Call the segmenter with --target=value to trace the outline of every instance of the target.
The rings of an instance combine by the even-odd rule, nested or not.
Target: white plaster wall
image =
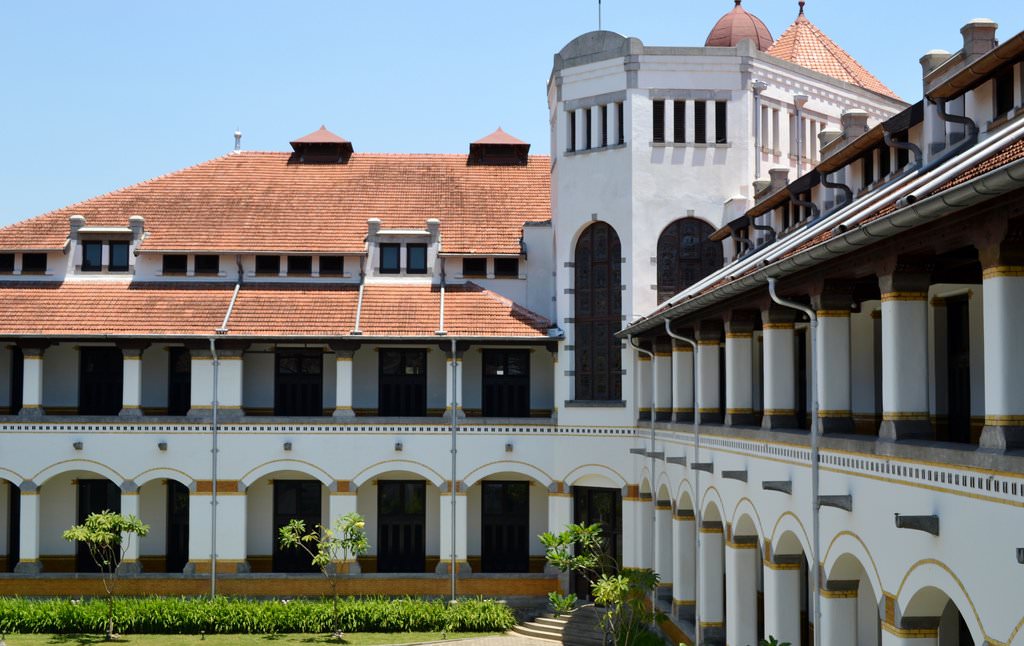
[[[862,303],[860,312],[851,315],[851,366],[852,410],[855,415],[873,415],[875,411],[875,393],[874,380],[875,376],[874,329],[874,321],[870,313],[879,307],[880,301],[869,301]]]
[[[78,399],[79,357],[76,345],[69,343],[61,343],[46,349],[43,364],[43,395],[42,402],[43,406],[68,407],[77,407]]]
[[[75,544],[62,539],[62,533],[77,522],[77,489],[71,482],[77,478],[97,476],[80,472],[71,472],[52,478],[40,487],[40,555],[75,555]]]
[[[242,358],[243,364],[243,406],[249,408],[274,408],[274,383],[275,355],[271,346],[260,346],[244,353]]]
[[[169,359],[168,344],[153,344],[142,353],[142,406],[165,408],[168,403],[168,381]]]
[[[140,555],[164,555],[166,550],[167,518],[166,502],[167,498],[167,486],[164,480],[158,479],[142,485],[139,490],[139,516],[142,521],[150,526],[149,534],[139,540]]]
[[[246,490],[246,554],[250,556],[270,556],[273,551],[273,531],[272,527],[273,507],[273,486],[266,477],[258,480],[250,485]]]
[[[379,371],[378,354],[375,346],[363,345],[353,355],[353,374],[359,377],[354,379],[353,390],[353,408],[377,408],[379,393]]]

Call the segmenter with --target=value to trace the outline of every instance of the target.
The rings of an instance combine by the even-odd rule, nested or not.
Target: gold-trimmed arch
[[[799,517],[793,511],[787,511],[780,515],[772,529],[771,536],[771,542],[773,549],[777,549],[780,542],[780,537],[787,532],[792,533],[800,544],[802,550],[805,556],[810,560],[812,554],[811,541],[807,531]]]
[[[676,502],[677,508],[681,507],[684,494],[688,498],[692,509],[696,509],[695,494],[692,484],[688,478],[683,478],[679,483],[676,491],[673,496],[674,501]]]
[[[709,504],[715,504],[722,522],[726,522],[725,514],[726,510],[723,499],[717,488],[712,485],[705,488],[700,502],[701,518],[706,517]]]
[[[421,476],[436,487],[442,487],[447,482],[447,478],[424,463],[412,460],[398,459],[390,459],[377,462],[364,468],[351,478],[351,482],[358,487],[375,477],[393,471],[405,471],[414,473]]]
[[[133,483],[140,487],[154,480],[161,479],[173,480],[191,489],[197,480],[185,472],[177,469],[166,467],[157,467],[141,472],[132,478]]]
[[[764,525],[756,508],[750,498],[744,496],[740,498],[732,512],[730,523],[735,528],[740,517],[742,507],[747,506],[750,511],[746,515],[750,516],[758,535],[763,542],[765,536]]]
[[[308,461],[293,459],[279,459],[262,463],[252,468],[238,479],[243,488],[247,488],[263,476],[279,471],[294,471],[306,474],[319,481],[326,486],[332,485],[335,479],[320,467]]]
[[[0,467],[0,478],[17,486],[24,482],[26,478],[17,472]]]
[[[472,486],[487,477],[499,473],[515,473],[519,475],[527,476],[546,487],[551,485],[555,480],[552,476],[538,467],[527,462],[516,460],[499,460],[480,465],[465,475],[463,479],[466,486]]]
[[[852,531],[844,530],[837,533],[830,542],[822,558],[822,569],[826,580],[830,580],[835,567],[842,556],[849,555],[858,561],[865,572],[876,596],[876,602],[881,603],[884,590],[879,570],[876,561],[862,538]],[[870,563],[870,569],[866,565]]]
[[[980,615],[971,597],[962,581],[948,565],[937,559],[920,559],[912,565],[904,575],[897,589],[896,596],[897,604],[904,614],[911,610],[912,603],[920,593],[928,588],[936,589],[956,605],[970,630],[975,643],[982,643],[989,638],[981,621]],[[915,585],[908,586],[908,582],[913,583],[916,578],[934,575],[938,575],[931,580],[926,580]],[[971,618],[964,613],[965,606],[971,610]]]
[[[35,473],[30,479],[36,486],[40,486],[54,477],[70,471],[86,471],[98,474],[120,486],[128,480],[125,476],[112,468],[98,461],[88,459],[74,458],[76,459],[63,460],[52,464]]]
[[[619,472],[606,465],[591,463],[576,466],[561,479],[568,486],[573,486],[573,484],[584,477],[591,476],[600,476],[609,479],[614,485],[618,479],[617,486],[623,487],[629,484],[628,480]]]

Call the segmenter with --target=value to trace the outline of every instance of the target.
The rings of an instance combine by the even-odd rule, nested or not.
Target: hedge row
[[[263,634],[288,633],[323,633],[332,631],[332,605],[330,599],[314,600],[267,601],[227,598],[216,599],[160,597],[118,598],[115,613],[115,631],[124,634],[157,634],[240,633]],[[345,632],[494,632],[507,630],[516,623],[512,611],[503,604],[481,599],[466,599],[450,606],[445,601],[410,598],[347,598],[339,601],[340,628]],[[63,599],[40,600],[0,597],[0,633],[44,633],[67,634],[104,632],[107,608],[105,599],[94,599],[80,602]]]

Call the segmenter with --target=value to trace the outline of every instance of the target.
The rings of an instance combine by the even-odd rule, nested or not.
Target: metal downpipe
[[[213,376],[211,410],[211,473],[212,477],[211,484],[211,584],[210,594],[212,600],[216,597],[217,547],[217,499],[218,489],[217,485],[218,469],[218,406],[219,361],[216,351],[215,340],[212,336],[209,340],[212,360],[212,370]]]
[[[811,408],[811,495],[812,517],[812,541],[811,578],[815,586],[815,591],[812,599],[813,603],[814,645],[820,646],[821,628],[821,590],[819,553],[820,549],[820,530],[818,501],[819,491],[819,428],[818,412],[819,402],[818,385],[820,381],[818,377],[817,320],[816,312],[811,308],[778,296],[776,288],[777,282],[776,278],[768,278],[770,298],[778,305],[802,312],[809,317],[811,332],[811,351],[810,349],[812,403]]]
[[[456,538],[457,482],[456,477],[457,455],[457,410],[458,394],[456,390],[458,384],[457,373],[458,368],[457,355],[457,341],[452,337],[451,342],[451,362],[452,366],[451,383],[452,394],[450,403],[451,409],[451,474],[450,495],[451,517],[450,562],[450,602],[456,602],[456,579],[457,575],[456,546]]]
[[[655,437],[656,431],[655,426],[656,418],[657,388],[657,372],[655,364],[655,356],[653,352],[645,350],[635,343],[635,337],[630,336],[629,340],[634,349],[650,357],[652,378],[650,403],[651,407],[650,418],[650,446],[649,450],[650,484],[652,497],[651,506],[651,537],[650,541],[651,547],[651,570],[654,571],[654,563],[656,559],[656,513],[655,472],[656,468],[654,455],[656,444]],[[651,599],[652,609],[656,609],[657,597],[657,586],[651,591]]]

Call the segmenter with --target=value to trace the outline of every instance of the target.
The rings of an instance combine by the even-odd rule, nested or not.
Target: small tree
[[[68,541],[84,543],[88,549],[91,557],[100,569],[108,603],[108,612],[105,639],[110,642],[114,635],[114,626],[115,592],[118,579],[118,568],[127,551],[133,536],[144,537],[149,533],[150,527],[133,515],[124,515],[106,510],[99,513],[93,513],[88,516],[83,524],[73,526],[63,533],[63,538]]]
[[[319,568],[329,583],[333,602],[333,633],[336,638],[343,639],[343,634],[340,629],[337,586],[337,564],[346,562],[367,552],[369,545],[365,530],[365,521],[359,513],[352,512],[336,520],[333,529],[319,524],[307,531],[304,520],[293,519],[279,530],[279,541],[282,548],[301,548],[311,557],[313,565]]]
[[[761,640],[759,646],[791,646],[791,642],[780,642],[773,636],[769,636],[765,639]]]
[[[575,573],[583,577],[590,585],[596,603],[606,608],[601,620],[601,628],[618,644],[628,645],[635,642],[651,623],[662,620],[665,615],[647,606],[647,600],[659,581],[658,573],[648,570],[623,570],[620,574],[616,561],[605,551],[600,525],[571,524],[560,534],[544,533],[539,537],[546,550],[546,558],[551,565],[564,573]],[[548,596],[557,611],[573,595],[563,596],[553,593]]]

